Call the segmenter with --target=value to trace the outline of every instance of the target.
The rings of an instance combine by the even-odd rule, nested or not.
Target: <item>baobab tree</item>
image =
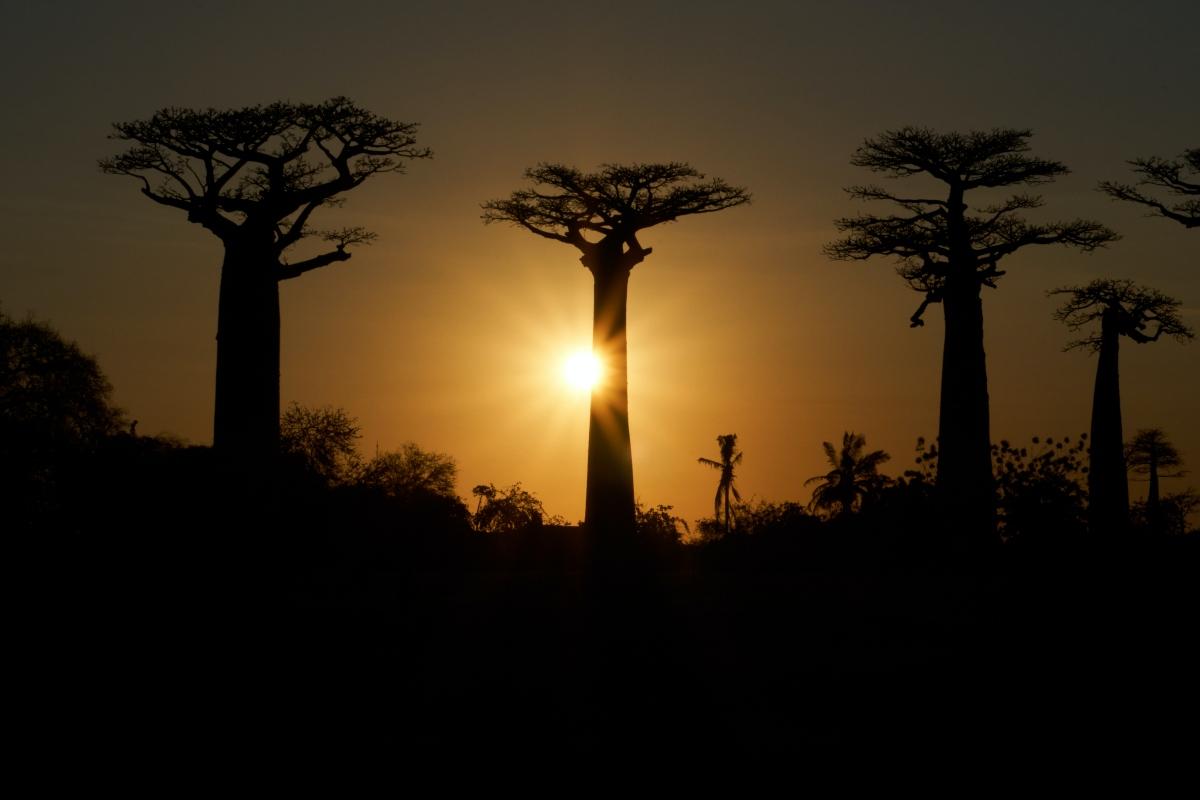
[[[1200,227],[1200,148],[1185,150],[1179,160],[1172,160],[1155,157],[1137,159],[1127,162],[1141,178],[1135,185],[1107,181],[1100,183],[1099,189],[1114,199],[1136,203],[1151,208],[1151,216],[1159,216],[1176,221],[1188,228]],[[1148,187],[1156,191],[1165,192],[1169,199],[1164,200],[1147,193],[1138,187]]]
[[[277,103],[231,110],[166,108],[147,119],[115,124],[111,138],[131,143],[127,151],[98,162],[105,173],[136,177],[144,195],[156,203],[185,212],[188,220],[218,236],[224,247],[218,308],[214,446],[220,452],[258,462],[275,454],[279,440],[280,282],[350,259],[350,246],[370,243],[375,235],[359,227],[317,231],[311,225],[315,211],[342,203],[340,195],[379,173],[402,172],[410,159],[428,158],[432,152],[415,144],[416,124],[386,119],[356,106],[347,98],[337,97],[318,104]],[[315,236],[331,248],[297,260],[288,260],[290,248]]]
[[[1149,483],[1146,504],[1146,514],[1151,532],[1155,534],[1163,534],[1167,528],[1162,506],[1159,483],[1160,478],[1181,477],[1187,473],[1182,470],[1183,460],[1179,452],[1160,428],[1140,429],[1126,448],[1126,463],[1131,472],[1147,476]]]
[[[1027,222],[1019,213],[1042,206],[1041,197],[1022,193],[968,207],[968,193],[1003,187],[1042,184],[1069,172],[1062,163],[1028,156],[1030,130],[1004,130],[940,133],[910,126],[866,140],[850,159],[852,164],[895,178],[923,175],[943,184],[944,197],[909,196],[872,185],[850,187],[847,191],[854,199],[895,203],[902,211],[885,216],[864,215],[836,220],[834,225],[847,236],[826,246],[825,253],[836,260],[863,260],[876,256],[891,256],[899,261],[898,274],[923,298],[910,320],[912,328],[923,325],[923,314],[931,303],[941,304],[945,320],[939,419],[939,457],[936,483],[945,521],[950,527],[977,539],[995,536],[995,514],[981,289],[994,286],[1005,273],[1000,263],[1026,246],[1058,244],[1090,251],[1118,237],[1098,222],[1082,220],[1045,223]]]
[[[594,278],[593,353],[604,363],[605,381],[593,388],[591,398],[585,508],[585,524],[595,531],[632,532],[635,514],[628,404],[626,309],[630,271],[653,251],[639,242],[639,231],[689,215],[715,212],[746,203],[750,197],[745,189],[732,186],[720,179],[709,179],[685,163],[659,164],[603,165],[598,172],[588,173],[560,164],[541,164],[524,172],[535,188],[516,190],[506,199],[490,201],[482,205],[484,223],[508,222],[543,238],[574,246],[581,254],[580,261]]]
[[[741,464],[744,454],[736,449],[737,434],[717,436],[719,448],[719,461],[703,457],[698,458],[698,463],[713,468],[721,472],[714,500],[714,518],[723,522],[724,532],[728,535],[734,527],[733,509],[741,500],[741,495],[735,485],[735,467]]]
[[[1094,388],[1090,435],[1089,475],[1089,528],[1096,535],[1110,536],[1124,534],[1128,529],[1129,503],[1121,412],[1119,369],[1119,347],[1122,336],[1141,345],[1168,336],[1182,342],[1193,338],[1193,333],[1178,316],[1179,301],[1146,287],[1137,286],[1130,280],[1099,279],[1084,286],[1064,287],[1049,291],[1049,295],[1063,295],[1067,298],[1053,315],[1073,332],[1098,320],[1100,329],[1068,344],[1066,349],[1082,349],[1099,354]]]

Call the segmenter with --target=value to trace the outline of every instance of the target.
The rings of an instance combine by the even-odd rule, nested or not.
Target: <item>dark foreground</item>
[[[695,763],[807,758],[827,749],[941,758],[962,754],[1017,758],[1024,754],[1183,754],[1196,745],[1196,586],[1198,542],[1186,537],[1109,549],[1008,547],[972,562],[879,535],[834,530],[729,541],[696,549],[658,544],[612,558],[595,550],[576,528],[549,528],[503,537],[331,527],[289,538],[280,531],[230,529],[205,540],[170,541],[171,528],[133,550],[82,548],[62,553],[66,567],[46,604],[59,610],[54,624],[38,627],[30,660],[49,685],[46,713],[91,747],[180,752],[218,748],[264,753],[343,745],[380,747],[399,758],[556,757],[652,762],[681,756]]]

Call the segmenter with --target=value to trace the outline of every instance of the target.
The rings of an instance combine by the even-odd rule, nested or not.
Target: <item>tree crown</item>
[[[1048,291],[1048,296],[1063,295],[1068,297],[1054,313],[1054,318],[1066,324],[1073,332],[1098,319],[1114,326],[1117,333],[1139,343],[1154,342],[1165,334],[1183,343],[1193,338],[1193,332],[1181,319],[1178,312],[1181,302],[1149,287],[1137,286],[1130,280],[1097,279],[1084,286],[1062,287]],[[1102,330],[1069,343],[1066,349],[1081,348],[1098,351],[1102,341]],[[1145,330],[1152,325],[1156,327],[1152,334]]]
[[[877,255],[893,256],[900,262],[897,270],[910,286],[926,298],[912,318],[913,327],[923,324],[921,317],[929,302],[940,302],[948,279],[993,287],[1003,272],[997,262],[1026,246],[1060,244],[1090,251],[1118,238],[1114,232],[1094,221],[1082,220],[1032,224],[1019,213],[1043,206],[1042,197],[1019,192],[1000,202],[981,205],[971,214],[963,195],[972,189],[1044,183],[1069,172],[1061,163],[1028,156],[1030,131],[1014,129],[941,134],[924,128],[908,127],[867,140],[853,155],[851,163],[897,179],[924,173],[947,185],[946,198],[902,196],[877,185],[852,186],[846,190],[855,200],[886,200],[899,206],[903,213],[881,216],[863,215],[835,220],[835,227],[847,236],[825,246],[825,254],[836,260],[863,260]]]
[[[1133,440],[1126,445],[1126,464],[1131,471],[1140,474],[1149,474],[1152,464],[1157,469],[1164,470],[1182,467],[1184,462],[1179,452],[1169,440],[1163,430],[1156,428],[1138,430]],[[1179,477],[1187,473],[1181,471],[1171,474],[1160,473],[1160,477]]]
[[[484,223],[509,222],[544,238],[571,244],[583,251],[585,264],[602,251],[616,252],[632,267],[652,251],[641,247],[635,236],[640,230],[688,215],[718,211],[749,202],[751,196],[745,189],[729,185],[721,179],[711,179],[684,163],[673,162],[662,164],[603,164],[598,172],[586,173],[566,165],[544,163],[525,171],[525,176],[537,188],[516,190],[507,198],[482,204]]]
[[[248,234],[271,237],[276,258],[302,239],[316,234],[337,247],[333,253],[283,270],[281,280],[347,257],[346,246],[369,243],[375,236],[364,229],[314,230],[308,225],[315,209],[339,204],[338,194],[356,187],[375,174],[403,171],[408,160],[431,157],[431,150],[416,145],[416,124],[392,121],[358,107],[346,97],[336,97],[318,104],[280,102],[231,110],[168,108],[155,112],[149,119],[115,124],[112,139],[131,143],[127,151],[98,162],[104,173],[134,177],[142,182],[142,193],[159,204],[187,211],[189,221],[203,225],[227,242]]]
[[[1200,148],[1185,150],[1179,160],[1171,160],[1155,157],[1137,159],[1127,162],[1140,177],[1136,185],[1106,181],[1099,184],[1099,189],[1114,199],[1132,202],[1147,206],[1151,209],[1151,216],[1161,216],[1178,222],[1189,228],[1200,227]],[[1162,191],[1178,200],[1163,201],[1138,189],[1139,185]]]

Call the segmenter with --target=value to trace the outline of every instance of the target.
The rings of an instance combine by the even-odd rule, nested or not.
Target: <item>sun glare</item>
[[[599,360],[593,353],[586,351],[579,351],[570,355],[565,362],[563,372],[564,377],[569,386],[580,391],[587,391],[595,387],[601,378],[602,368]]]

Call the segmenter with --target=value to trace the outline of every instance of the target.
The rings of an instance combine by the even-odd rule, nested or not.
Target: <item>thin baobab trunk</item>
[[[628,405],[627,342],[626,317],[629,269],[619,265],[611,267],[597,265],[589,267],[594,277],[593,351],[604,365],[604,379],[592,390],[588,448],[585,523],[590,529],[611,532],[632,532],[635,510]]]
[[[1090,434],[1091,446],[1089,465],[1089,528],[1093,534],[1104,536],[1121,535],[1128,527],[1129,503],[1121,413],[1119,382],[1119,322],[1114,311],[1106,310],[1101,318],[1101,338],[1094,391]]]

